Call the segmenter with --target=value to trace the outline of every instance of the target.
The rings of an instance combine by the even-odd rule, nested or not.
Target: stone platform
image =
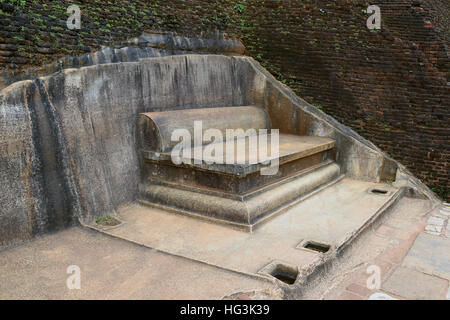
[[[226,258],[216,262],[211,259],[209,264],[188,257],[188,253],[196,251],[206,257],[214,255],[214,244],[218,244],[218,254],[223,256],[224,232],[208,239],[202,236],[200,228],[191,231],[174,228],[165,232],[151,225],[162,217],[162,223],[166,226],[179,220],[180,216],[151,210],[138,206],[129,207],[120,212],[124,222],[120,227],[99,232],[77,227],[43,237],[0,252],[0,299],[219,299],[223,298],[248,299],[355,299],[450,299],[449,276],[441,270],[448,270],[448,244],[450,240],[446,235],[449,227],[447,210],[432,209],[431,201],[403,196],[378,220],[354,234],[347,234],[352,246],[338,257],[328,257],[334,262],[332,267],[322,268],[317,277],[306,282],[291,285],[256,274],[245,274],[224,269]],[[322,215],[322,219],[310,222],[309,226],[323,236],[327,229],[337,231],[334,239],[344,239],[341,227],[333,228],[329,226],[335,221]],[[68,265],[79,265],[81,272],[81,290],[69,290],[66,286]],[[272,229],[279,227],[279,222],[264,232],[272,235],[269,242],[260,245],[270,247],[277,241],[280,250],[266,256],[281,257],[285,248],[278,233]],[[366,284],[371,274],[367,274],[367,268],[374,265],[380,267],[382,283],[380,289],[368,289]],[[347,231],[358,224],[356,211],[351,213],[346,206],[336,210],[338,217],[347,224]],[[242,270],[244,263],[250,266],[254,257],[255,240],[250,241],[249,255],[240,265],[236,261],[239,257],[229,256],[229,260]],[[426,227],[436,224],[437,217],[444,220],[444,227],[440,236],[430,234]],[[257,272],[274,271],[273,266],[288,264],[282,261],[271,262]],[[253,237],[264,228],[252,234],[224,228],[243,239],[243,235]],[[212,229],[217,230],[218,224],[200,224],[210,237]],[[138,231],[133,240],[126,240],[127,233],[133,229]],[[235,242],[235,252],[248,248]],[[257,270],[263,251],[256,259],[253,270]],[[195,246],[202,243],[207,245],[201,253]],[[179,257],[166,252],[171,248]],[[300,254],[300,250],[290,250],[291,254]],[[328,256],[317,252],[318,259]],[[346,208],[348,213],[346,220],[342,219]],[[287,237],[286,243],[297,243]],[[150,244],[163,250],[154,250]],[[320,229],[326,221],[328,227]],[[354,183],[353,188],[363,187]],[[148,245],[136,245],[140,241]],[[158,241],[158,236],[166,236]]]
[[[121,211],[118,217],[123,223],[117,227],[101,228],[94,224],[89,227],[119,238],[172,254],[251,276],[275,280],[270,274],[273,267],[282,266],[301,272],[320,262],[327,256],[331,256],[346,246],[402,195],[402,189],[396,189],[389,185],[365,182],[349,179],[344,179],[292,207],[283,214],[275,217],[261,226],[252,233],[248,233],[217,224],[199,220],[198,219],[143,206],[132,206]],[[386,191],[386,194],[373,193],[373,189]],[[319,246],[326,247],[326,252],[316,251]]]
[[[230,106],[147,113],[139,115],[137,133],[143,179],[139,187],[140,203],[165,210],[224,224],[251,232],[263,222],[283,212],[314,193],[335,183],[341,178],[340,168],[335,162],[334,140],[326,137],[306,136],[272,132],[271,120],[265,108],[256,106]],[[204,139],[202,135],[211,130],[216,133],[214,139]],[[177,129],[185,133],[181,141],[175,133]],[[176,147],[178,143],[183,143],[182,149]]]

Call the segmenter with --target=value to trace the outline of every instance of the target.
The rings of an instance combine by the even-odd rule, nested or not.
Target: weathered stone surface
[[[39,205],[44,203],[37,200],[41,198],[40,192],[43,188],[39,182],[41,177],[40,162],[37,156],[37,151],[33,144],[34,137],[30,111],[26,103],[26,94],[33,87],[30,81],[15,84],[9,88],[8,93],[0,96],[0,184],[2,188],[0,195],[0,201],[2,205],[0,211],[0,220],[1,232],[0,245],[29,238],[32,236],[34,230],[39,230],[41,225],[38,215]]]
[[[430,234],[435,235],[440,235],[440,234],[442,231],[443,227],[441,226],[432,225],[428,225],[425,227],[425,231]]]
[[[92,48],[66,45],[68,48],[74,47],[75,50],[79,49],[88,53],[78,56],[70,56],[61,58],[54,62],[34,68],[28,68],[18,73],[12,71],[6,72],[7,76],[0,76],[0,90],[8,85],[21,80],[34,79],[40,76],[48,75],[61,69],[76,68],[100,64],[123,62],[135,62],[143,58],[167,56],[172,55],[181,55],[195,53],[217,53],[233,55],[239,55],[244,53],[245,48],[239,40],[233,39],[225,39],[220,33],[216,37],[202,38],[180,36],[170,33],[144,33],[138,37],[124,41],[122,45],[116,48],[106,47],[102,47],[99,51],[89,52]],[[47,47],[50,45],[44,42],[38,42],[35,53],[40,54],[54,54],[56,49]],[[23,58],[11,57],[11,53],[3,54],[0,51],[0,63],[3,56],[8,56],[9,62],[20,63],[30,63],[28,55]],[[1,44],[0,49],[4,49],[16,51],[17,46],[5,44]]]
[[[439,226],[443,226],[445,221],[442,217],[432,216],[427,220],[427,224],[430,225]]]
[[[124,222],[120,227],[108,230],[100,230],[95,222],[88,226],[102,232],[155,249],[228,269],[255,275],[273,260],[281,261],[292,266],[297,266],[307,272],[316,268],[310,265],[321,259],[322,253],[304,248],[303,245],[308,241],[330,245],[330,250],[325,254],[331,257],[359,234],[380,211],[385,208],[391,197],[383,197],[366,192],[368,189],[386,186],[381,184],[358,181],[353,179],[345,179],[313,195],[304,201],[300,202],[284,213],[276,216],[268,222],[261,225],[251,234],[215,223],[211,223],[178,214],[172,214],[166,211],[142,206],[131,206],[119,211],[119,218]],[[375,247],[371,244],[369,252],[382,251],[385,246],[390,244],[383,243]],[[403,201],[408,203],[409,198]]]
[[[202,131],[202,137],[207,129],[219,129],[224,140],[226,139],[226,129],[242,129],[246,131],[250,129],[254,129],[256,135],[260,129],[270,129],[270,120],[264,108],[253,106],[242,106],[236,107],[230,106],[218,108],[189,109],[165,112],[160,112],[144,113],[139,115],[138,134],[144,135],[141,140],[157,144],[149,146],[141,146],[147,149],[158,152],[170,152],[179,141],[172,141],[171,137],[174,130],[179,129],[185,129],[190,133],[191,139],[191,145],[193,148],[195,144],[194,137],[194,125],[195,121],[201,121]]]
[[[76,300],[95,299],[220,299],[234,292],[251,292],[258,289],[259,295],[279,292],[271,283],[193,261],[152,250],[124,241],[115,239],[81,228],[74,227],[64,231],[49,235],[10,250],[2,251],[0,257],[0,299],[72,299]],[[81,275],[81,290],[69,290],[66,285],[68,275],[66,271],[68,267],[74,264],[80,267]]]
[[[157,183],[142,185],[140,189],[140,194],[144,204],[151,204],[169,211],[175,209],[185,214],[201,215],[211,221],[224,223],[250,231],[259,223],[268,218],[286,210],[289,206],[297,202],[315,190],[338,181],[340,170],[336,164],[331,163],[291,179],[287,179],[278,183],[274,183],[271,187],[254,194],[250,193],[244,197],[237,197],[231,198],[230,194],[225,193],[213,195],[199,188],[191,188],[187,185],[182,188],[177,188]]]
[[[141,59],[137,62],[105,64],[66,70],[32,81],[19,82],[0,91],[0,126],[2,150],[0,165],[3,204],[0,210],[0,244],[7,245],[50,230],[60,229],[79,219],[87,220],[115,211],[119,206],[136,200],[138,184],[140,179],[136,148],[135,129],[137,113],[177,109],[181,107],[199,108],[209,106],[224,106],[259,105],[265,107],[276,123],[271,124],[286,133],[327,137],[336,140],[336,160],[347,176],[370,181],[379,181],[400,172],[405,184],[433,197],[432,193],[406,171],[402,166],[390,159],[372,144],[354,132],[305,102],[280,83],[251,58],[219,55],[191,55]]]
[[[408,299],[423,300],[434,300],[441,299],[448,286],[448,282],[446,280],[435,277],[410,269],[399,266],[389,278],[382,286],[383,290]]]
[[[403,265],[409,268],[414,269],[433,275],[450,280],[450,240],[441,237],[425,234],[420,234],[405,259]]]

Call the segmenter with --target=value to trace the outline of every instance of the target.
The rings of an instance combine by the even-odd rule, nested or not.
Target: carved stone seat
[[[190,109],[139,114],[137,132],[143,179],[140,185],[140,202],[158,207],[231,225],[251,231],[254,226],[272,216],[283,211],[309,194],[339,178],[340,168],[333,160],[334,141],[329,138],[283,134],[276,135],[272,130],[269,117],[265,109],[257,106]],[[178,135],[172,136],[176,129],[190,138],[182,152],[178,152],[179,157],[174,159],[173,152],[180,143]],[[230,130],[242,129],[248,135],[233,137],[234,144],[231,148],[227,146],[225,137]],[[202,139],[209,129],[215,129],[216,135],[223,136],[224,140]],[[211,153],[212,150],[222,150],[222,161],[217,162],[216,152]],[[261,153],[262,144],[260,139],[267,141],[267,151]],[[278,155],[273,151],[272,144],[277,145]],[[243,149],[239,149],[238,144],[242,143]],[[257,136],[262,132],[268,135]],[[201,122],[201,128],[197,125]]]

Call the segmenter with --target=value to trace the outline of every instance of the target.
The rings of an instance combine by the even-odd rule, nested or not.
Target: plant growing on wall
[[[0,0],[0,3],[10,3],[8,4],[12,5],[17,8],[21,8],[25,6],[26,2],[26,0]]]

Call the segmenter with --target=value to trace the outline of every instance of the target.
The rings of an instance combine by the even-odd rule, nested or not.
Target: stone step
[[[300,136],[281,134],[279,151],[278,166],[271,174],[260,174],[269,166],[260,162],[247,161],[247,163],[226,164],[208,163],[199,160],[197,164],[191,158],[183,164],[175,165],[172,160],[170,154],[158,154],[148,151],[143,152],[145,160],[144,173],[148,181],[159,180],[195,187],[206,188],[223,192],[241,195],[279,181],[312,167],[326,163],[333,157],[332,150],[334,143],[332,139],[318,137]],[[247,160],[254,154],[258,154],[258,150],[248,151],[252,148],[246,148]]]
[[[341,177],[339,166],[333,162],[310,170],[306,170],[301,174],[294,177],[284,179],[278,183],[247,194],[243,196],[228,196],[202,188],[192,188],[183,184],[147,183],[140,185],[141,203],[163,209],[197,217],[251,231],[261,222],[284,211],[294,204],[338,181]]]
[[[394,188],[391,184],[368,182],[345,178],[325,189],[314,193],[306,199],[294,204],[282,214],[269,216],[270,220],[266,223],[258,222],[252,235],[223,225],[162,210],[137,206],[123,207],[118,215],[123,223],[121,227],[100,228],[94,223],[92,227],[113,236],[158,250],[236,272],[255,275],[260,275],[266,266],[274,261],[279,261],[303,271],[318,265],[313,262],[344,253],[340,251],[345,249],[372,227],[372,223],[388,210],[392,210],[407,217],[429,210],[429,201],[418,199],[402,198],[403,190]],[[330,251],[324,254],[304,247],[307,242],[314,242],[330,246]],[[387,191],[386,195],[369,192],[374,189]]]
[[[185,153],[177,153],[176,156],[181,156],[178,161],[182,162],[185,166],[234,175],[244,176],[253,173],[258,172],[269,165],[265,162],[273,162],[277,160],[279,165],[282,165],[299,159],[311,157],[317,154],[321,154],[334,148],[335,141],[329,138],[310,136],[300,136],[289,134],[279,134],[278,145],[278,156],[274,155],[276,146],[273,147],[272,140],[272,135],[270,133],[264,138],[267,142],[267,150],[262,158],[259,149],[260,143],[249,143],[250,138],[248,137],[237,139],[231,142],[233,149],[227,148],[227,143],[223,142],[210,144],[187,149]],[[173,157],[172,153],[163,153],[146,150],[142,152],[144,158],[148,160],[173,162]],[[207,148],[211,149],[222,150],[222,156],[219,157],[211,156],[211,152],[205,152]],[[238,144],[244,145],[243,152],[239,152]]]

